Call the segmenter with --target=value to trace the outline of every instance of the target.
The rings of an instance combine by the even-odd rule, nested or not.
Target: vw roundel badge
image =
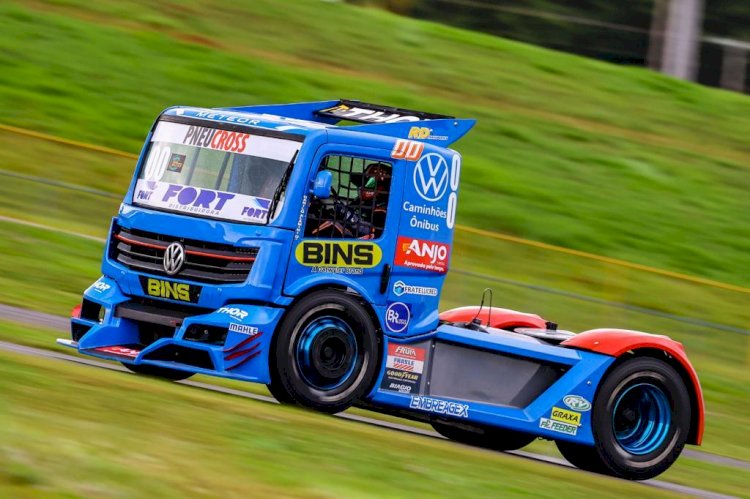
[[[414,186],[419,196],[426,201],[435,202],[442,199],[447,189],[449,182],[450,171],[446,159],[441,155],[434,153],[430,153],[423,156],[417,163],[414,169],[413,176]]]
[[[163,266],[166,273],[170,275],[174,275],[180,271],[185,261],[185,251],[183,246],[178,242],[174,242],[166,248],[163,259]]]

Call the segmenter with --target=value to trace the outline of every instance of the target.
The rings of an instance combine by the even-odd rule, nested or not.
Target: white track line
[[[6,216],[0,215],[0,221],[10,223],[16,224],[48,231],[85,239],[101,243],[105,243],[106,239],[99,237],[85,234],[77,232],[45,225],[29,221]]]

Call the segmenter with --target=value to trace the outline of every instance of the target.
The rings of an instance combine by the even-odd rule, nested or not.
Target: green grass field
[[[435,496],[469,496],[493,494],[545,496],[549,494],[575,496],[597,486],[606,486],[607,479],[584,474],[577,488],[569,489],[569,471],[493,453],[342,421],[289,408],[274,407],[264,403],[198,391],[184,386],[171,386],[166,382],[0,352],[0,381],[0,397],[12,404],[0,411],[0,437],[14,436],[0,448],[0,496],[4,487],[19,493],[45,488],[79,495],[92,487],[90,494],[107,488],[109,495],[157,494],[156,472],[147,465],[159,461],[159,472],[185,467],[190,455],[212,455],[210,469],[200,471],[197,464],[187,466],[193,481],[179,481],[187,475],[179,473],[166,485],[189,495],[224,495],[253,490],[256,495],[331,496],[403,496],[425,494],[432,482]],[[712,464],[684,457],[659,479],[725,494],[743,496],[750,471]],[[57,332],[0,321],[0,339],[71,353],[70,349],[51,344]],[[264,386],[197,376],[196,381],[204,381],[268,396]],[[247,472],[245,460],[269,462],[270,473],[250,473],[246,482],[233,483],[233,474]],[[236,454],[232,445],[227,453],[210,452],[225,445],[224,440],[236,426],[243,429],[237,436],[246,453]],[[465,476],[463,466],[444,476],[449,485],[429,478],[444,474],[443,465],[461,458],[468,468],[483,463]],[[559,456],[552,443],[539,440],[525,450]],[[64,467],[71,464],[87,481],[77,488]],[[60,454],[40,456],[43,441],[56,441]],[[415,473],[401,491],[398,487],[401,471]],[[624,496],[630,488],[618,484],[609,488],[614,496]],[[20,441],[31,442],[20,459],[13,447]],[[212,493],[192,489],[197,482],[213,483]],[[395,474],[374,487],[370,482],[395,469]],[[332,484],[327,472],[341,473],[343,483]],[[329,433],[342,432],[335,445],[324,441]],[[385,417],[353,408],[348,412],[379,418]],[[398,455],[398,462],[384,467],[381,462]],[[554,483],[531,478],[534,474],[555,479]],[[214,472],[217,468],[228,471],[224,479]],[[261,453],[279,451],[276,459]],[[146,447],[133,450],[135,440]],[[650,493],[651,488],[631,492]],[[283,474],[294,468],[293,477]],[[313,464],[323,458],[325,465]],[[431,452],[434,459],[424,459]]]
[[[7,497],[61,497],[82,496],[113,497],[249,497],[399,497],[416,496],[473,497],[493,495],[555,497],[591,494],[604,497],[625,497],[636,494],[646,497],[668,496],[658,490],[493,453],[483,452],[441,441],[376,428],[293,409],[190,388],[161,381],[50,361],[0,353],[0,464],[0,495]]]

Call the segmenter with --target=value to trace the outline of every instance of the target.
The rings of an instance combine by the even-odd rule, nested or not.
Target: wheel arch
[[[339,283],[328,282],[326,283],[320,283],[309,287],[295,296],[290,304],[286,308],[280,319],[279,323],[282,321],[288,312],[294,305],[307,296],[319,291],[330,290],[338,291],[342,293],[357,297],[362,306],[366,309],[379,335],[382,337],[383,331],[375,309],[365,296],[356,289],[347,286]]]
[[[665,336],[652,334],[636,331],[612,329],[597,329],[581,333],[568,340],[564,341],[561,345],[566,347],[582,349],[617,357],[617,361],[610,366],[605,375],[624,361],[638,357],[651,357],[665,362],[676,370],[687,388],[690,396],[691,420],[687,443],[695,445],[701,445],[705,426],[705,405],[701,386],[696,371],[688,359],[682,344]]]
[[[382,362],[383,351],[383,329],[374,308],[363,295],[356,290],[348,287],[342,284],[329,282],[327,283],[322,283],[311,286],[295,296],[290,304],[286,307],[277,324],[277,328],[281,325],[289,312],[299,301],[312,294],[320,291],[331,290],[350,295],[355,296],[367,312],[374,325],[381,347],[378,355],[379,363]],[[277,331],[275,331],[271,340],[270,351],[275,351],[278,336]],[[269,363],[272,358],[269,357]]]

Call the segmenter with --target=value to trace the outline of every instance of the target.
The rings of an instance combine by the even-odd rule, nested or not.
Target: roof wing
[[[385,123],[414,122],[424,120],[449,119],[454,117],[445,115],[374,104],[342,99],[343,100],[270,105],[263,105],[221,108],[222,110],[274,115],[282,117],[333,124],[343,121],[350,121],[362,123]]]
[[[317,112],[337,105],[341,101],[337,100],[323,101],[299,103],[262,105],[219,108],[223,110],[230,111],[272,115],[282,117],[323,123],[333,125],[339,122],[342,118],[319,116]]]
[[[372,124],[364,125],[340,127],[341,129],[360,132],[370,133],[399,138],[406,138],[422,142],[426,142],[443,147],[447,147],[461,138],[475,125],[476,119],[439,119],[437,120],[424,120],[401,123]]]
[[[445,119],[449,119],[454,117],[445,115],[368,103],[352,100],[346,100],[342,99],[334,105],[320,110],[315,113],[319,116],[335,118],[342,120],[364,123],[389,123],[412,122],[424,120]]]
[[[341,129],[423,141],[445,147],[460,139],[475,125],[475,119],[456,119],[451,116],[361,102],[356,100],[336,100],[285,104],[278,104],[220,108],[226,111],[230,111],[272,115],[280,117],[334,125],[342,121],[363,123],[357,126],[343,126]]]

